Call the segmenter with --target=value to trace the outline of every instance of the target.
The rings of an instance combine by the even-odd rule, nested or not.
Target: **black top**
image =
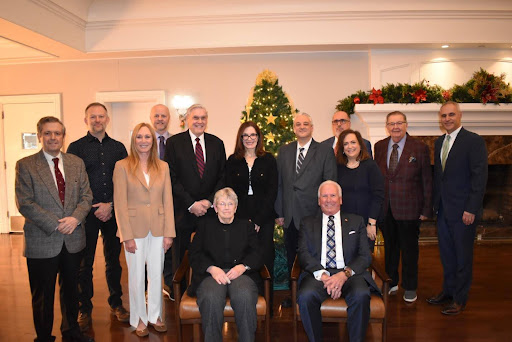
[[[344,165],[338,164],[338,182],[342,189],[342,211],[346,213],[350,213],[362,216],[367,224],[370,217],[378,220],[385,193],[384,184],[384,178],[380,170],[375,161],[371,159],[361,161],[357,168],[351,169]]]
[[[206,271],[209,266],[216,266],[223,269],[230,269],[239,264],[247,265],[251,268],[243,273],[252,278],[261,290],[261,279],[258,271],[263,267],[263,260],[258,238],[253,224],[246,220],[239,219],[235,218],[231,224],[222,224],[217,217],[208,217],[199,221],[195,236],[189,248],[190,260],[190,265],[192,268],[192,280],[188,290],[189,295],[194,296],[198,286],[203,280],[211,275]]]
[[[230,187],[234,190],[238,197],[238,205],[236,217],[245,219],[249,219],[260,226],[265,223],[272,222],[275,218],[274,204],[277,196],[278,183],[277,166],[275,158],[270,153],[266,153],[264,156],[256,158],[254,162],[249,176],[249,168],[245,159],[238,159],[231,155],[226,162],[226,186]],[[251,184],[253,192],[251,203],[256,203],[256,206],[250,206],[248,199],[249,181]]]
[[[122,143],[109,137],[106,132],[102,142],[88,132],[86,136],[70,144],[66,152],[76,155],[81,158],[84,162],[89,179],[91,189],[93,193],[93,204],[100,203],[107,203],[113,201],[113,173],[116,162],[127,157],[127,153],[126,149]]]

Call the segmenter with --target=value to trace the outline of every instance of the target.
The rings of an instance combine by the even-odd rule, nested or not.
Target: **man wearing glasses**
[[[329,138],[321,143],[331,146],[337,155],[336,147],[339,135],[344,131],[351,128],[351,122],[349,116],[346,112],[342,111],[338,111],[333,114],[332,121],[332,129],[334,136]],[[367,140],[363,139],[367,150],[371,158],[373,158],[372,151],[371,143]]]
[[[432,214],[432,171],[428,146],[422,142],[410,136],[407,132],[407,118],[402,112],[396,111],[388,114],[386,120],[386,127],[390,137],[375,143],[375,160],[385,178],[385,197],[381,212],[379,226],[381,227],[384,238],[386,271],[392,280],[389,294],[395,294],[398,290],[399,276],[398,269],[400,258],[400,252],[402,255],[402,286],[405,291],[403,297],[404,301],[410,303],[416,301],[417,297],[416,292],[418,280],[418,262],[419,250],[418,243],[420,223]]]

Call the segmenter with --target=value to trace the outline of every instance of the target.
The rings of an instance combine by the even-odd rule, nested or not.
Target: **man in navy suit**
[[[164,160],[169,164],[173,195],[176,226],[176,238],[172,248],[174,253],[172,257],[174,269],[179,265],[190,242],[191,233],[195,231],[198,222],[204,215],[215,215],[212,205],[215,192],[224,187],[224,172],[226,157],[224,143],[217,137],[205,132],[208,120],[208,113],[205,107],[199,104],[195,104],[188,108],[186,115],[188,130],[170,137],[166,143]]]
[[[371,262],[371,256],[368,246],[365,224],[363,218],[357,215],[342,213],[340,209],[342,202],[341,188],[338,183],[331,181],[325,181],[320,186],[318,192],[318,203],[322,211],[314,216],[308,216],[302,220],[299,235],[298,260],[303,271],[299,279],[299,288],[297,298],[303,326],[310,341],[322,341],[322,321],[320,309],[322,302],[329,298],[336,299],[343,297],[348,305],[348,324],[349,338],[351,342],[364,341],[370,315],[370,289],[380,292],[376,284],[367,270]]]
[[[437,213],[437,224],[440,255],[444,273],[442,292],[426,300],[431,304],[438,305],[445,305],[441,312],[447,315],[456,315],[462,312],[465,308],[472,279],[473,245],[476,232],[476,223],[482,212],[482,204],[485,191],[488,173],[487,152],[483,138],[472,132],[465,130],[461,125],[462,113],[458,104],[450,101],[441,106],[439,113],[441,124],[447,132],[435,141],[434,166],[434,209]]]
[[[344,131],[351,128],[351,123],[349,115],[343,111],[337,111],[333,114],[332,121],[332,128],[334,136],[329,138],[321,143],[332,147],[336,154],[337,153],[336,148],[337,143],[339,135]],[[363,140],[369,154],[373,159],[372,153],[372,149],[371,144],[368,140],[364,139]]]

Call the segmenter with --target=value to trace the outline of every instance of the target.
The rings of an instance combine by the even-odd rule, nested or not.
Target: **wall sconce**
[[[185,126],[185,117],[186,111],[194,102],[191,96],[181,95],[175,95],[172,100],[172,105],[178,114],[180,122],[180,127],[183,129]]]

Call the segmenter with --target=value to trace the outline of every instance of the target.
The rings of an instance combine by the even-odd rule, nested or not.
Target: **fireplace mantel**
[[[385,119],[387,114],[393,111],[400,111],[407,115],[408,127],[408,132],[413,136],[436,136],[444,134],[439,124],[438,115],[440,105],[435,103],[419,104],[400,104],[389,103],[385,104],[356,104],[355,109],[355,113],[360,120],[362,125],[366,128],[366,135],[373,145],[378,141],[388,136],[385,126]],[[482,104],[466,103],[460,105],[463,114],[462,123],[465,128],[481,135],[512,135],[512,104],[503,104],[499,105],[491,104]]]

